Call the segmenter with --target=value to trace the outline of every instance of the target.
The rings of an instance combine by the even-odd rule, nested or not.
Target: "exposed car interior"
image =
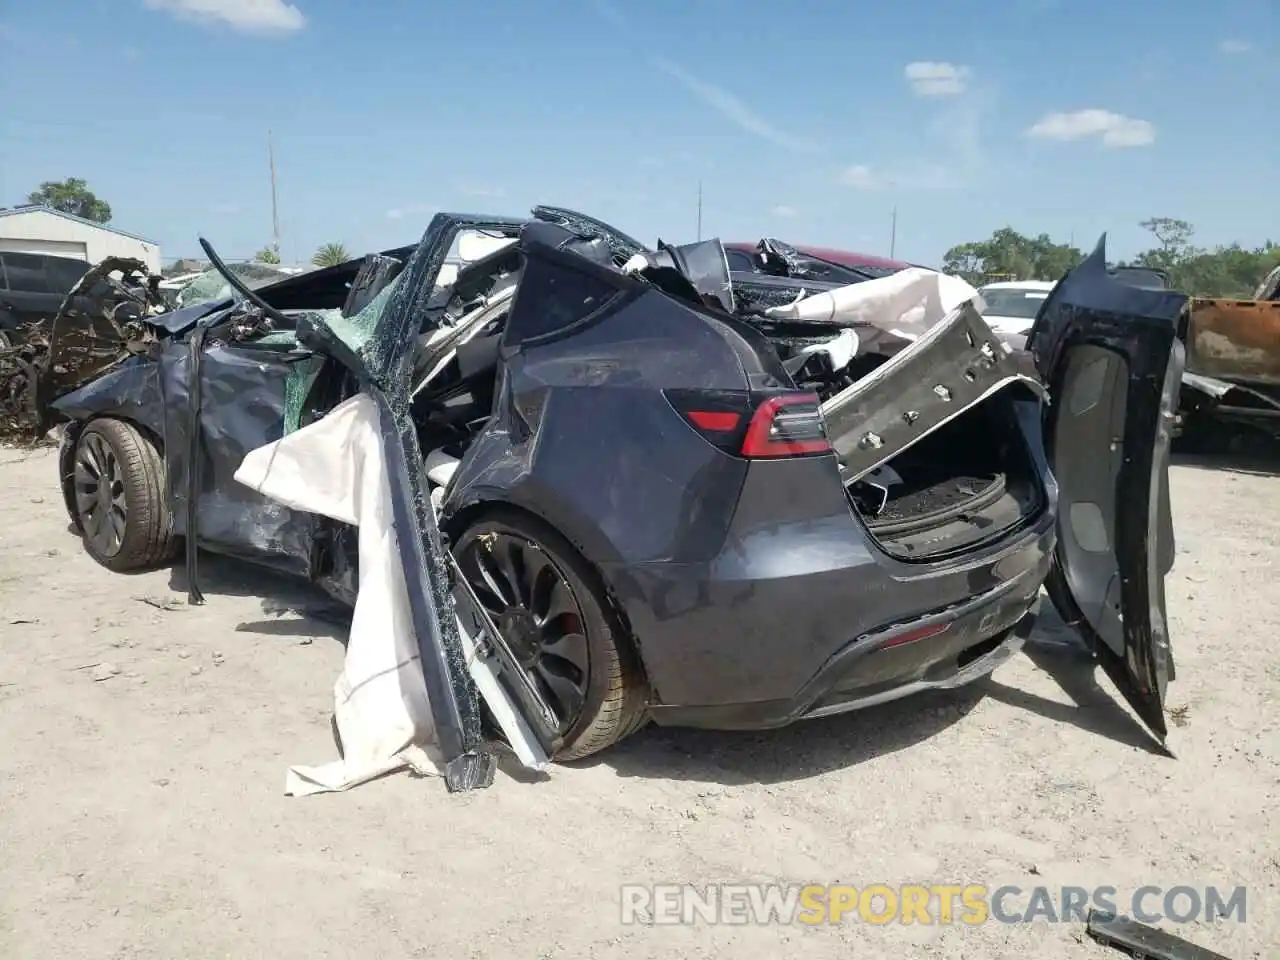
[[[1013,416],[1018,391],[1002,391],[885,464],[876,474],[846,483],[850,504],[887,552],[903,560],[930,560],[963,550],[1033,519],[1042,506],[1026,446]],[[519,292],[523,257],[518,244],[509,243],[462,267],[449,283],[438,285],[424,311],[414,363],[413,412],[434,498],[438,504],[461,460],[492,414],[502,338],[508,316]],[[850,387],[890,358],[873,343],[860,344],[856,331],[825,324],[770,321],[756,303],[735,301],[733,275],[723,246],[717,239],[679,247],[663,244],[620,265],[617,251],[600,239],[584,240],[561,225],[535,220],[524,229],[526,238],[580,254],[595,263],[637,276],[695,309],[749,324],[769,340],[797,388],[814,391],[823,402]],[[412,248],[402,248],[286,280],[252,292],[280,314],[270,329],[277,334],[291,328],[301,313],[337,313],[351,319],[394,285]],[[794,270],[798,256],[783,243],[762,241],[761,259]]]

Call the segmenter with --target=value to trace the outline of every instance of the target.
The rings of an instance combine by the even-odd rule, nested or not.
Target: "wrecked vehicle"
[[[1179,324],[1179,334],[1186,346],[1186,363],[1178,425],[1183,443],[1202,449],[1215,449],[1230,441],[1239,431],[1270,443],[1280,439],[1280,300],[1275,299],[1280,272],[1279,267],[1262,282],[1254,299],[1190,298]]]
[[[51,399],[77,387],[130,354],[145,351],[154,338],[146,322],[166,311],[159,287],[160,277],[151,274],[144,261],[110,256],[82,273],[62,297],[51,318],[29,323],[20,343],[0,349],[0,439],[38,441],[51,425],[47,404]]]
[[[833,281],[848,283],[887,276],[916,265],[895,259],[829,248],[790,244],[775,238],[766,237],[756,243],[734,242],[724,244],[730,270],[736,273],[761,273],[771,276]]]
[[[116,571],[167,563],[184,547],[193,585],[198,546],[304,576],[349,603],[356,601],[358,560],[350,525],[288,507],[232,480],[248,453],[323,421],[330,411],[364,393],[376,403],[399,554],[440,745],[448,762],[472,766],[484,750],[479,708],[466,680],[452,605],[473,597],[534,690],[521,702],[550,707],[550,752],[565,760],[601,751],[646,723],[754,730],[851,710],[925,690],[954,687],[986,675],[1020,648],[1028,615],[1043,584],[1151,731],[1165,738],[1164,692],[1173,675],[1163,591],[1174,550],[1167,489],[1168,422],[1177,397],[1183,355],[1173,327],[1185,297],[1131,288],[1108,276],[1101,248],[1053,289],[1030,337],[1039,378],[1021,372],[969,302],[952,309],[890,357],[871,357],[842,318],[843,287],[771,315],[740,305],[720,241],[651,250],[602,222],[558,208],[536,208],[531,219],[437,214],[419,243],[152,318],[144,350],[120,342],[92,376],[41,394],[46,419],[67,424],[58,475],[72,520],[94,559]],[[509,242],[437,282],[456,237],[468,231]],[[464,583],[450,590],[448,550]]]

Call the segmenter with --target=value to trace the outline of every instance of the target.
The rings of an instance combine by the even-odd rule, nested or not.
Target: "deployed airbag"
[[[359,585],[343,670],[334,687],[334,715],[343,757],[321,766],[291,766],[286,777],[286,793],[295,796],[344,790],[405,766],[424,774],[442,775],[442,758],[435,745],[434,726],[421,665],[419,649],[393,525],[393,511],[376,404],[367,394],[359,394],[336,407],[321,420],[247,454],[235,476],[236,481],[292,508],[317,513],[358,528]],[[540,770],[548,760],[498,685],[491,665],[477,659],[468,634],[461,632],[470,674],[522,763]]]
[[[785,305],[769,308],[765,313],[770,319],[827,323],[839,326],[870,325],[907,340],[915,340],[957,308],[978,296],[977,290],[963,279],[922,268],[909,268],[890,276],[862,282],[815,294]]]

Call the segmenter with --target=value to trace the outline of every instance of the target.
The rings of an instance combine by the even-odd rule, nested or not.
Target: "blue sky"
[[[892,210],[898,208],[897,256],[935,265],[950,246],[1006,226],[1088,246],[1105,230],[1116,258],[1149,245],[1137,222],[1153,215],[1189,219],[1201,244],[1280,239],[1280,125],[1280,9],[1274,0],[1162,3],[1151,0],[993,0],[977,5],[928,0],[899,4],[830,0],[762,4],[756,0],[478,0],[450,5],[403,0],[70,0],[41,4],[13,2],[0,8],[0,205],[17,204],[43,180],[79,176],[113,206],[116,226],[160,241],[166,258],[198,254],[197,234],[208,236],[228,257],[248,257],[272,238],[266,131],[275,141],[284,258],[304,261],[320,242],[341,241],[355,253],[415,240],[434,209],[518,213],[541,201],[584,209],[647,241],[694,239],[698,182],[704,184],[703,235],[748,241],[766,235],[887,255]]]

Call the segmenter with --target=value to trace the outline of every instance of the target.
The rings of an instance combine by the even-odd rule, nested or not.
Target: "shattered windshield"
[[[377,329],[380,321],[389,301],[400,284],[405,274],[401,273],[370,300],[361,310],[349,317],[345,317],[340,310],[328,310],[317,314],[317,319],[322,321],[338,338],[354,351],[358,353],[364,349]]]
[[[180,308],[196,304],[234,298],[235,292],[225,278],[218,270],[212,269],[201,274],[176,293],[174,300],[176,306]],[[293,273],[271,265],[258,263],[228,264],[229,269],[252,290],[284,279]]]

